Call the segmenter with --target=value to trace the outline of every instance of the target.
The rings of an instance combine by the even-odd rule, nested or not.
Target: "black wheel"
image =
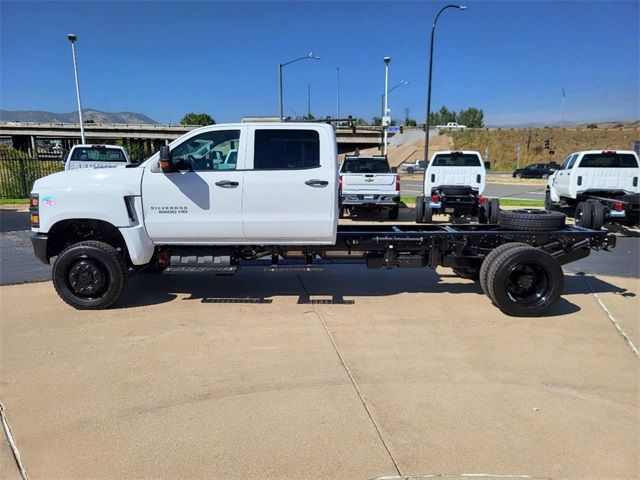
[[[424,223],[432,223],[433,211],[431,206],[430,206],[428,201],[424,201],[424,210],[423,219]]]
[[[551,211],[555,211],[556,207],[553,202],[551,198],[550,190],[546,190],[545,197],[544,205],[546,210]]]
[[[417,196],[416,199],[415,209],[416,211],[416,223],[423,223],[424,211],[424,204],[425,206],[424,196]]]
[[[589,202],[579,202],[576,208],[575,215],[575,224],[581,227],[588,228],[592,228],[593,222],[593,205]]]
[[[547,174],[543,174],[541,177],[541,178],[546,180],[547,178],[548,180],[549,175]]]
[[[483,292],[487,295],[490,295],[487,286],[487,282],[488,270],[494,258],[506,250],[517,247],[526,246],[528,245],[520,242],[512,242],[510,243],[503,244],[495,248],[488,253],[484,259],[482,263],[479,271],[479,275],[480,285]]]
[[[458,277],[475,281],[478,281],[480,277],[480,271],[476,268],[453,268],[453,271]]]
[[[409,174],[413,174],[414,172],[414,168],[412,167],[408,167],[407,169],[407,173]]]
[[[488,223],[493,224],[497,223],[499,219],[500,208],[499,199],[497,198],[492,198],[487,200],[487,204],[488,210],[486,214],[487,219]]]
[[[605,222],[605,206],[598,203],[593,205],[593,209],[592,224],[591,228],[595,230],[601,230]]]
[[[538,316],[542,314],[552,306],[562,293],[564,286],[564,276],[561,266],[551,255],[540,249],[526,245],[504,250],[492,260],[488,268],[486,285],[488,289],[488,295],[504,314],[515,316]]]
[[[498,223],[500,227],[510,230],[535,231],[551,231],[563,228],[565,224],[565,220],[566,216],[560,212],[556,212],[540,209],[519,209],[521,210],[506,211],[504,210],[499,212]]]
[[[122,257],[114,247],[106,243],[98,241],[85,241],[67,247],[57,258],[53,267],[53,283],[58,294],[65,302],[77,309],[103,309],[109,307],[120,297],[127,283],[127,268]]]
[[[397,220],[399,215],[399,206],[396,205],[389,210],[388,214],[388,218],[391,220]]]
[[[518,179],[522,178],[522,174],[521,173],[517,173],[516,175],[515,173],[515,178],[519,178]]]

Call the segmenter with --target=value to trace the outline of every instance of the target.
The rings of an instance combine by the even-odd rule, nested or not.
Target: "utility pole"
[[[311,90],[310,83],[308,83],[308,112],[307,119],[311,120]]]
[[[384,107],[384,114],[382,119],[383,133],[383,155],[387,155],[388,130],[388,126],[389,122],[388,115],[389,112],[388,107],[388,87],[389,65],[391,58],[389,57],[384,57],[385,69],[385,84]]]
[[[336,118],[339,119],[340,117],[340,70],[338,66],[337,68],[337,99],[336,114]]]
[[[81,104],[80,93],[79,81],[78,74],[76,56],[76,49],[75,45],[77,38],[75,34],[69,33],[67,37],[71,43],[72,47],[72,53],[74,70],[76,90],[77,101],[79,118],[81,137],[82,144],[86,144],[84,129],[82,110]]]

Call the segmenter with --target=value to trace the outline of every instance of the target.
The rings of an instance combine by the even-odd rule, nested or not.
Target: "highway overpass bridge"
[[[198,126],[166,125],[85,124],[85,136],[88,143],[114,143],[118,141],[122,142],[125,146],[133,144],[144,146],[147,152],[155,152],[162,146],[179,137]],[[14,148],[27,152],[34,156],[38,149],[38,140],[57,140],[62,142],[63,148],[66,152],[75,144],[80,143],[80,124],[5,122],[0,124],[0,138],[10,140]],[[357,148],[363,149],[378,146],[381,142],[381,127],[362,126],[358,127],[337,127],[336,132],[339,154],[353,151]]]

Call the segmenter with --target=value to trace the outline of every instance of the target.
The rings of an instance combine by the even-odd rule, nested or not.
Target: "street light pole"
[[[425,125],[425,140],[424,157],[425,161],[429,161],[428,155],[429,141],[429,119],[431,100],[432,70],[434,42],[434,38],[436,26],[439,17],[443,11],[449,8],[455,8],[463,10],[467,7],[460,5],[449,4],[440,9],[436,16],[432,26],[430,50],[428,83],[427,96],[426,118]],[[426,169],[425,174],[426,176]]]
[[[340,117],[340,70],[338,66],[337,69],[337,101],[336,118],[339,119]]]
[[[72,53],[74,70],[76,91],[78,110],[80,126],[81,136],[81,140],[82,144],[86,144],[85,136],[80,95],[79,79],[78,76],[76,54],[75,42],[78,40],[75,34],[69,33],[67,37],[71,43],[72,47]]]
[[[279,81],[279,110],[280,122],[284,121],[284,116],[283,93],[283,76],[282,72],[284,66],[288,65],[301,60],[308,59],[314,59],[318,60],[321,58],[314,55],[311,51],[307,56],[301,57],[285,63],[281,63],[278,65]]]
[[[387,122],[388,104],[388,84],[389,64],[392,58],[388,57],[384,57],[385,69],[385,85],[384,106],[384,110],[382,119],[383,133],[383,155],[387,154],[388,128]]]
[[[388,90],[388,92],[381,94],[381,122],[383,121],[382,120],[385,116],[385,100],[386,96],[394,90],[402,86],[408,85],[410,82],[402,80],[401,82],[392,88]]]

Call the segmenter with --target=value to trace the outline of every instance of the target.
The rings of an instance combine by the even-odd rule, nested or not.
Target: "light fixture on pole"
[[[404,80],[392,88],[391,89],[390,88],[388,93],[390,93],[396,89],[403,86],[407,85],[411,82],[405,81]],[[381,119],[383,115],[384,117],[384,98],[385,94],[383,92],[381,95]]]
[[[72,53],[74,70],[76,90],[77,101],[81,135],[81,140],[82,144],[86,143],[84,131],[84,127],[83,120],[80,93],[79,81],[77,68],[76,51],[75,45],[77,38],[75,34],[69,33],[67,37],[71,43],[72,47]]]
[[[284,66],[288,65],[301,60],[308,59],[313,59],[318,60],[322,57],[315,56],[312,51],[306,56],[300,57],[293,60],[285,63],[281,63],[278,65],[279,77],[279,108],[280,122],[284,121],[284,117],[283,94],[283,79],[282,70]]]
[[[388,86],[389,64],[392,58],[388,57],[384,57],[385,69],[385,90],[383,115],[381,121],[383,129],[383,155],[387,155],[388,123],[389,125],[388,110]]]
[[[428,161],[429,134],[429,119],[431,99],[432,69],[434,38],[436,26],[439,17],[447,8],[454,8],[462,10],[466,9],[466,6],[450,4],[440,9],[435,18],[432,26],[430,50],[428,83],[427,96],[426,118],[425,125],[425,142],[424,157],[425,161]],[[426,176],[426,169],[425,174]]]

